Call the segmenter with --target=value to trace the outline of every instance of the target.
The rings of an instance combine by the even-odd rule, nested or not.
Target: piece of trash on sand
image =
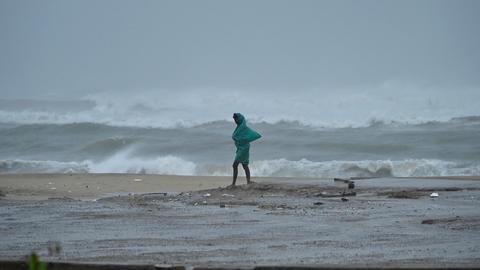
[[[204,197],[210,197],[212,195],[209,193],[207,193],[202,196]]]
[[[352,180],[349,178],[333,178],[334,181],[337,181],[345,183],[348,183]]]
[[[225,208],[227,206],[224,204],[220,204],[220,208]]]
[[[154,267],[155,270],[172,270],[176,269],[180,270],[185,269],[185,267],[181,266],[165,264],[155,264]]]
[[[312,204],[316,205],[322,205],[325,203],[321,202],[316,202]]]
[[[142,182],[143,180],[144,179],[136,178],[132,180],[134,180],[134,182]]]
[[[222,194],[222,197],[235,197],[235,195],[229,194]]]
[[[315,194],[313,195],[317,197],[322,197],[326,198],[331,197],[339,197],[352,196],[356,196],[356,192],[351,191],[351,192],[334,193],[330,193],[323,191],[323,192]]]
[[[348,201],[348,199],[343,197],[340,199],[344,202]]]
[[[49,189],[53,190],[56,190],[56,187],[52,187]]]
[[[424,220],[420,223],[423,224],[433,224],[434,222],[434,220],[428,219],[426,220]]]
[[[439,194],[435,192],[433,193],[431,193],[430,196],[432,198],[439,197]]]

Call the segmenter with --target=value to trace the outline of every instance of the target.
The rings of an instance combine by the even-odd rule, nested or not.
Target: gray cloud
[[[332,86],[374,84],[390,81],[435,85],[478,86],[480,82],[480,1],[116,1],[12,1],[2,0],[0,6],[0,90],[4,96],[19,97],[54,95],[81,95],[98,90],[173,89],[204,87],[271,88],[307,88],[327,85]]]

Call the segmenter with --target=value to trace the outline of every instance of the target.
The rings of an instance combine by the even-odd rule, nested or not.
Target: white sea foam
[[[6,110],[0,109],[0,122],[29,123],[55,123],[59,124],[85,122],[101,123],[118,126],[163,127],[191,126],[219,120],[230,120],[233,112],[243,112],[251,122],[261,122],[276,123],[280,121],[296,121],[306,125],[321,127],[350,127],[366,126],[376,119],[386,122],[419,123],[431,121],[447,121],[454,117],[480,115],[480,108],[476,101],[480,99],[480,91],[476,89],[437,89],[425,87],[387,83],[379,86],[338,89],[319,88],[315,89],[269,90],[264,89],[260,91],[237,89],[201,89],[177,91],[132,91],[128,93],[106,92],[87,95],[77,109],[68,111],[55,109],[60,105],[47,107],[19,105],[17,110],[13,104]]]
[[[411,159],[395,161],[389,160],[338,161],[333,161],[315,162],[304,159],[296,161],[292,161],[284,159],[254,161],[250,166],[253,175],[257,176],[300,177],[315,177],[322,178],[345,177],[411,177],[434,176],[469,175],[480,175],[480,165],[463,166],[454,162],[426,159]],[[231,175],[231,167],[227,167],[209,166],[201,174],[223,176]]]
[[[183,159],[179,157],[169,155],[153,158],[145,158],[131,157],[129,151],[123,151],[105,160],[98,163],[94,163],[90,161],[86,161],[83,163],[88,164],[89,171],[95,173],[147,173],[154,174],[177,175],[194,175],[196,171],[196,167],[195,163]]]
[[[0,173],[88,173],[89,171],[88,165],[86,163],[72,162],[64,162],[48,160],[31,160],[15,159],[13,160],[0,160]]]
[[[105,161],[97,163],[87,160],[80,162],[68,162],[32,160],[23,160],[19,159],[13,160],[4,160],[0,161],[0,173],[142,173],[172,175],[195,175],[196,164],[174,156],[167,156],[150,159],[128,158],[116,156]]]
[[[480,175],[480,164],[475,164],[466,166],[454,162],[426,159],[411,159],[395,161],[387,160],[341,161],[335,161],[315,162],[304,159],[293,161],[282,159],[255,161],[250,166],[252,175],[268,177],[315,177],[322,178],[345,177],[411,177],[465,175]],[[126,151],[103,161],[97,163],[87,160],[80,162],[41,161],[33,160],[6,160],[0,161],[0,173],[27,173],[31,172],[40,173],[142,173],[174,175],[196,175],[219,176],[230,176],[232,172],[231,165],[198,165],[190,161],[174,156],[164,156],[151,159],[131,157]],[[240,169],[240,175],[244,172]]]

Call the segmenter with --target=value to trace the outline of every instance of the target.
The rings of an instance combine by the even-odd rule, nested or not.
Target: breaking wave
[[[363,89],[306,89],[289,91],[271,90],[200,89],[177,91],[141,91],[125,93],[119,92],[106,92],[91,94],[80,100],[57,101],[39,100],[0,100],[0,122],[23,124],[62,124],[86,122],[116,126],[173,128],[178,127],[189,127],[222,120],[231,121],[231,114],[238,111],[244,113],[251,122],[264,122],[272,124],[283,122],[297,122],[307,126],[336,128],[343,127],[365,127],[377,122],[418,124],[434,121],[444,122],[456,117],[462,117],[480,115],[480,110],[476,101],[480,99],[480,91],[476,89],[465,89],[443,90],[401,85],[384,84]]]
[[[17,159],[13,160],[0,160],[0,173],[88,173],[89,169],[87,164],[75,162],[68,162],[36,160],[26,160]]]
[[[253,176],[272,177],[307,177],[322,178],[345,177],[410,177],[480,175],[480,165],[476,164],[464,165],[448,161],[425,159],[411,159],[395,161],[387,160],[341,161],[334,161],[316,162],[303,159],[296,161],[284,159],[269,160],[255,161],[250,166]],[[103,161],[96,163],[89,160],[78,162],[43,161],[31,160],[6,160],[0,161],[0,173],[126,173],[176,175],[231,176],[231,165],[199,165],[187,160],[174,156],[166,156],[150,159],[130,157],[125,153],[121,153]]]
[[[389,160],[373,160],[351,161],[335,161],[315,162],[304,159],[297,161],[291,161],[283,159],[253,162],[252,169],[257,176],[280,176],[303,177],[318,177],[322,178],[343,177],[413,177],[436,176],[467,175],[478,175],[480,172],[480,165],[466,166],[453,162],[439,160],[423,159],[411,159],[395,161]]]

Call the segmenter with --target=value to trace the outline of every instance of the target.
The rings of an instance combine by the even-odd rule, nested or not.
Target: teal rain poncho
[[[234,162],[235,161],[247,165],[249,162],[249,153],[250,143],[262,137],[261,135],[247,126],[245,117],[239,113],[234,113],[239,122],[232,135],[232,139],[233,139],[237,148]]]

